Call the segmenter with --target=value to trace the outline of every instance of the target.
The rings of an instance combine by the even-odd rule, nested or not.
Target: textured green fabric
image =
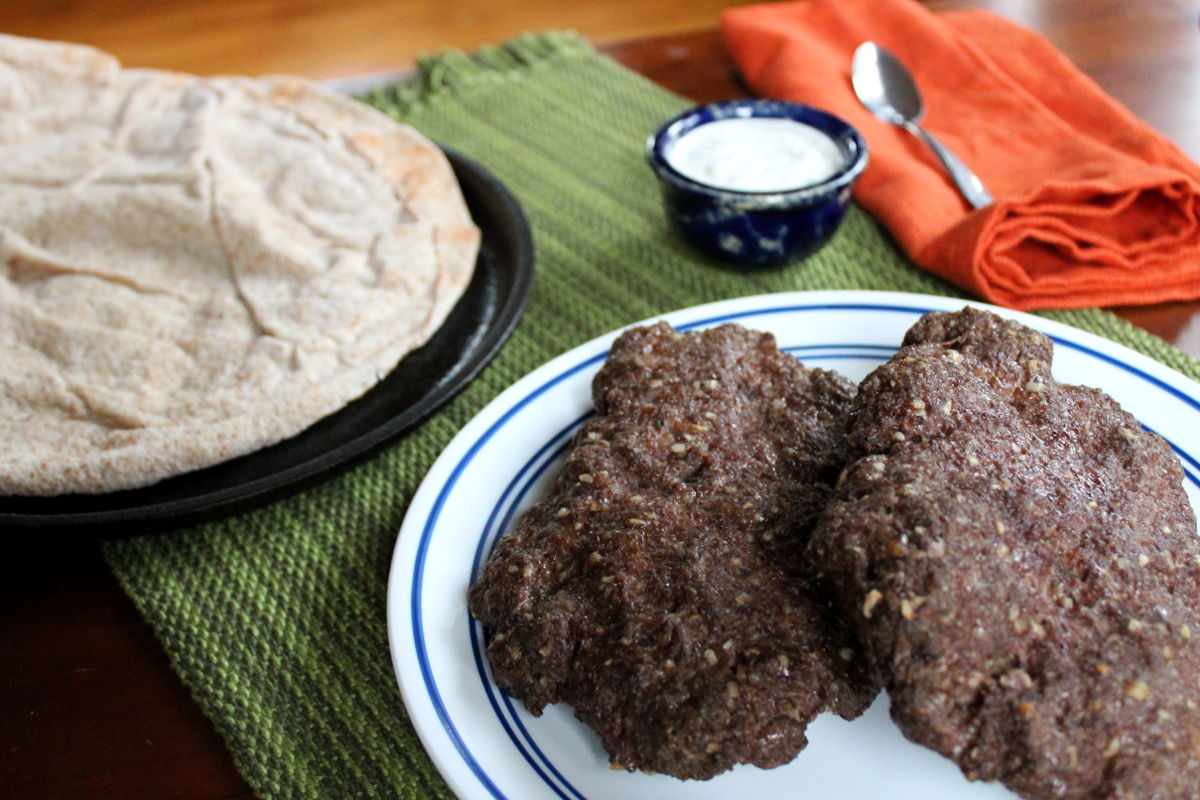
[[[953,288],[908,264],[873,220],[854,208],[831,244],[807,261],[783,270],[746,275],[701,260],[677,241],[666,225],[654,180],[641,155],[646,136],[665,118],[689,104],[595,53],[584,41],[570,35],[546,33],[470,56],[452,52],[429,60],[409,85],[372,94],[368,101],[494,170],[522,202],[533,228],[537,254],[535,286],[524,318],[496,361],[440,414],[375,458],[303,494],[241,516],[183,531],[108,542],[104,548],[111,567],[162,641],[174,665],[222,734],[243,774],[263,798],[445,797],[448,791],[423,751],[406,717],[390,665],[385,628],[385,590],[390,557],[405,508],[426,471],[457,430],[498,392],[554,355],[620,325],[680,307],[748,294],[801,289],[882,289],[957,295]],[[1198,362],[1103,311],[1083,310],[1048,315],[1138,349],[1194,378],[1200,377]]]

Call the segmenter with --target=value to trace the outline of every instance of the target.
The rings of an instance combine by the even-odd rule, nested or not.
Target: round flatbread
[[[470,280],[480,239],[443,153],[420,134],[353,100],[295,78],[198,77],[157,71],[124,69],[113,58],[90,48],[0,35],[0,416],[0,494],[96,493],[140,486],[238,456],[291,436],[361,395],[438,328]]]

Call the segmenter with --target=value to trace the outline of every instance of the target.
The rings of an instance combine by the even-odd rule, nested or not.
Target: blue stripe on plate
[[[431,670],[423,629],[421,592],[424,568],[431,537],[446,500],[466,468],[485,444],[521,410],[555,385],[608,357],[606,352],[587,359],[544,382],[514,404],[474,442],[452,470],[438,494],[422,532],[415,559],[411,597],[413,636],[423,681],[439,720],[452,744],[492,797],[507,800],[471,753],[448,714]],[[499,702],[482,655],[482,629],[473,619],[469,624],[472,648],[478,672],[492,707],[513,744],[536,773],[562,800],[586,800],[542,754],[519,718],[509,698],[501,693]],[[541,475],[563,452],[566,438],[583,422],[584,416],[562,430],[538,450],[510,482],[491,511],[472,562],[471,579],[473,583],[491,544],[507,526],[524,496]],[[711,317],[678,326],[679,331],[707,327],[725,322],[775,314],[830,310],[888,312],[917,316],[936,309],[890,305],[829,303],[749,310]],[[882,361],[898,348],[892,344],[827,344],[784,348],[795,355],[806,354],[805,361],[841,358],[859,358]],[[1152,375],[1090,347],[1050,335],[1054,343],[1089,355],[1136,376],[1200,412],[1200,401]],[[1168,440],[1168,444],[1192,470],[1183,470],[1190,481],[1200,489],[1200,461]],[[508,719],[500,708],[501,702],[509,713]],[[551,780],[545,772],[550,771],[558,781]],[[513,725],[520,731],[520,738],[514,735]]]
[[[433,678],[421,623],[423,611],[421,595],[425,564],[432,531],[450,492],[467,466],[490,439],[522,409],[546,391],[580,371],[599,362],[603,355],[586,360],[542,384],[515,404],[474,443],[454,467],[445,485],[438,494],[422,532],[414,564],[413,583],[410,599],[410,609],[415,645],[422,678],[430,695],[437,716],[451,742],[471,770],[494,798],[506,800],[505,796],[495,785],[466,746],[449,716]]]
[[[555,435],[526,462],[506,488],[493,508],[478,544],[472,564],[470,584],[474,584],[482,567],[484,558],[489,554],[500,532],[508,530],[517,507],[531,486],[544,474],[545,470],[563,456],[568,446],[567,440],[591,414],[579,418]],[[539,764],[544,765],[567,790],[574,794],[575,800],[584,800],[545,756],[518,718],[507,695],[496,691],[483,655],[483,627],[472,619],[468,624],[474,660],[490,704],[509,737],[525,760],[545,782],[564,800],[571,800]],[[511,723],[521,728],[521,739],[514,734]],[[502,702],[511,716],[507,718],[498,705]],[[513,494],[517,484],[521,484],[519,491]],[[528,745],[528,749],[521,742],[522,737]]]

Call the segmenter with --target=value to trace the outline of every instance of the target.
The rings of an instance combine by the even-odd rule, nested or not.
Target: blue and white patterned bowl
[[[704,251],[744,267],[774,266],[809,256],[825,244],[840,225],[848,205],[853,184],[865,169],[868,159],[867,145],[857,130],[840,118],[814,107],[789,102],[759,99],[726,101],[699,106],[670,119],[648,139],[646,156],[662,187],[668,217],[687,241]],[[697,127],[715,121],[740,117],[766,117],[790,119],[812,127],[831,137],[845,156],[845,165],[831,177],[819,183],[791,190],[764,192],[739,191],[714,187],[684,176],[666,158],[675,142]]]

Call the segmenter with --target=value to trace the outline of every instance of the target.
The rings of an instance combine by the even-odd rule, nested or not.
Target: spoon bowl
[[[902,127],[925,141],[946,168],[955,184],[968,202],[976,209],[992,204],[993,200],[980,179],[950,150],[918,124],[923,114],[924,106],[918,87],[910,72],[894,55],[873,42],[866,42],[859,46],[854,53],[851,74],[854,91],[861,103],[881,121]]]

